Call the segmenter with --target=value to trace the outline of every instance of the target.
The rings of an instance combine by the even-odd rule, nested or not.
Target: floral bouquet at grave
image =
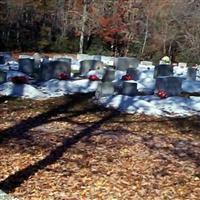
[[[162,99],[169,97],[168,96],[166,91],[162,90],[157,90],[159,91],[155,94]]]
[[[13,82],[15,84],[24,84],[28,83],[28,78],[25,76],[15,76],[10,79],[12,83]]]
[[[95,75],[91,75],[87,78],[91,81],[96,81],[100,80],[97,75],[93,74]]]
[[[68,80],[69,78],[68,74],[64,73],[66,72],[60,72],[62,73],[58,74],[57,78],[60,80]]]
[[[127,75],[122,76],[122,80],[126,81],[131,80],[133,80],[133,77],[131,75],[125,74]]]

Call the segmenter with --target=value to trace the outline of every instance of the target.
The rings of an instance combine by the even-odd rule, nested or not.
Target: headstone
[[[140,64],[143,65],[148,66],[152,66],[153,64],[153,62],[149,61],[141,61]]]
[[[71,60],[68,61],[70,62],[60,61],[48,61],[42,62],[41,67],[40,74],[40,78],[42,81],[46,81],[52,79],[57,78],[59,74],[64,72],[69,78],[71,75]]]
[[[169,96],[176,96],[181,94],[182,90],[182,81],[183,79],[179,77],[171,77],[173,76],[169,77],[170,76],[166,77],[157,77],[156,80],[155,93],[156,93],[160,90],[164,90],[167,94]]]
[[[104,65],[101,61],[93,60],[84,60],[80,62],[80,75],[84,75],[83,76],[91,70],[96,70],[101,69],[105,66]]]
[[[162,64],[157,66],[156,66],[154,70],[154,78],[161,76],[172,76],[173,74],[173,67],[170,65]]]
[[[101,61],[101,55],[95,55],[81,54],[77,54],[77,58],[79,61],[88,60],[96,60]]]
[[[139,78],[139,73],[137,69],[135,68],[129,68],[128,67],[127,72],[126,74],[131,76],[133,79],[134,80],[138,80]]]
[[[20,71],[26,74],[31,76],[33,74],[35,65],[34,59],[26,58],[20,58],[18,62],[19,62],[19,71]]]
[[[0,64],[3,65],[6,63],[5,57],[2,55],[0,55]]]
[[[132,67],[133,68],[137,68],[139,64],[139,60],[135,58],[121,57],[117,58],[116,57],[114,61],[114,65],[115,65],[117,70],[124,71],[128,70],[127,69]]]
[[[197,68],[189,67],[187,71],[187,80],[196,80],[197,76]]]
[[[105,56],[101,56],[101,60],[105,65],[109,65],[113,66],[114,64],[114,57]]]
[[[5,62],[11,61],[12,59],[12,53],[10,52],[0,52],[0,56],[4,56]]]
[[[7,73],[1,70],[0,71],[0,84],[1,84],[7,81]]]
[[[35,53],[33,56],[33,57],[35,61],[35,68],[40,68],[41,60],[42,57],[41,57],[39,53]]]
[[[178,66],[182,68],[186,68],[187,67],[187,63],[181,62],[180,63],[179,61]]]
[[[137,83],[133,81],[125,81],[122,83],[122,87],[120,92],[122,95],[131,96],[136,96],[138,93],[137,87]]]
[[[114,84],[111,82],[99,82],[95,95],[96,98],[107,97],[105,96],[110,96],[114,95],[115,90],[114,88]]]
[[[22,54],[23,55],[19,55],[19,59],[23,59],[26,58],[33,59],[33,56]]]
[[[71,75],[71,59],[65,59],[65,61],[53,61],[54,71],[54,78],[57,78],[60,73],[65,73],[70,79]]]
[[[104,82],[110,82],[114,80],[115,80],[115,70],[111,68],[108,69],[107,70],[106,68],[105,73],[102,80]]]

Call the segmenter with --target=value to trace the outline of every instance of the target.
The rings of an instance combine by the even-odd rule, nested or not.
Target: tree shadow
[[[105,123],[118,115],[118,112],[109,112],[109,114],[101,119],[90,126],[82,130],[77,134],[71,137],[67,137],[63,140],[62,144],[51,151],[50,152],[45,158],[39,161],[32,165],[30,165],[24,169],[15,173],[4,180],[0,182],[0,187],[3,191],[8,193],[13,191],[16,187],[18,187],[31,176],[32,176],[37,172],[54,163],[60,159],[63,155],[67,149],[68,149],[78,142],[86,136],[87,138],[91,137],[94,131],[99,128]]]

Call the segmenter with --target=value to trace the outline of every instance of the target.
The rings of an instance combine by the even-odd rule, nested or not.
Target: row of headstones
[[[137,87],[137,83],[133,81],[123,81],[122,84],[118,85],[116,83],[110,82],[105,82],[101,81],[98,85],[95,95],[98,98],[120,94],[128,96],[134,96],[141,95],[141,93],[139,93]],[[179,77],[157,77],[156,79],[156,83],[154,93],[156,93],[159,91],[164,91],[166,92],[168,96],[177,96],[181,94],[182,90],[182,81],[183,79]]]

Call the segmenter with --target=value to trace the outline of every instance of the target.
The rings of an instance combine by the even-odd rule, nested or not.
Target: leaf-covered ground
[[[75,95],[43,101],[37,101],[0,97],[0,109],[1,113],[0,122],[0,189],[22,200],[122,200],[158,200],[162,199],[185,200],[200,200],[200,117],[172,119],[122,114],[112,110],[106,110],[93,104],[91,100],[91,95]]]

